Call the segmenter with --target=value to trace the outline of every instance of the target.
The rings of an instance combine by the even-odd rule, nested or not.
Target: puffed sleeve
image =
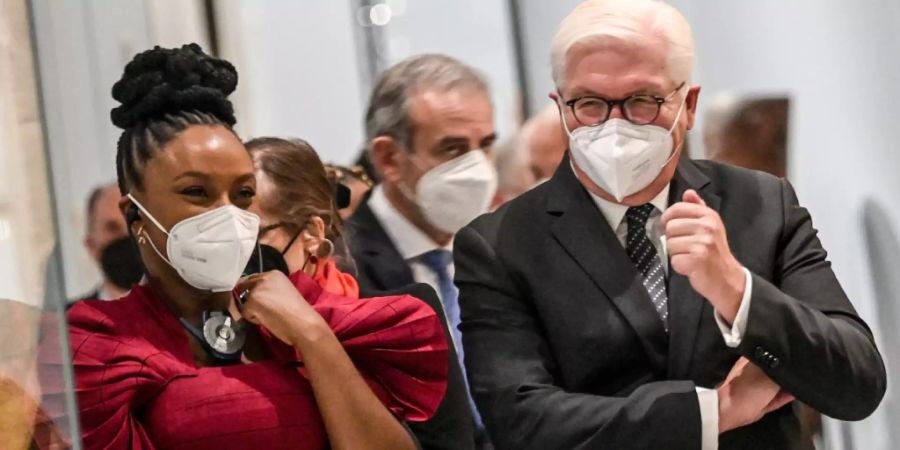
[[[137,449],[148,450],[154,447],[133,412],[149,398],[156,394],[166,384],[166,379],[155,368],[154,360],[161,357],[159,353],[138,339],[121,333],[121,324],[94,308],[87,302],[80,302],[69,311],[70,339],[83,446],[87,449]]]
[[[424,302],[411,296],[394,296],[360,299],[342,297],[318,290],[310,295],[304,295],[328,323],[353,362],[375,393],[393,413],[404,420],[416,422],[427,420],[434,414],[446,391],[448,367],[448,344],[438,317]]]

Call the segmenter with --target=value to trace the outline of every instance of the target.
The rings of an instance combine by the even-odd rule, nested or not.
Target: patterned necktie
[[[627,240],[626,251],[637,269],[642,274],[643,284],[651,299],[657,313],[663,322],[664,327],[668,332],[667,316],[668,316],[665,274],[660,258],[646,231],[646,225],[650,215],[655,208],[651,203],[635,207],[631,207],[626,211],[627,227]]]
[[[424,264],[438,276],[438,285],[447,320],[449,324],[450,332],[462,371],[467,391],[469,390],[464,363],[464,353],[459,326],[461,320],[458,299],[458,290],[454,284],[449,271],[449,266],[452,261],[452,252],[444,249],[435,249],[422,254],[419,258]],[[469,393],[469,401],[473,414],[476,426],[479,430],[483,430],[483,424],[474,402]]]

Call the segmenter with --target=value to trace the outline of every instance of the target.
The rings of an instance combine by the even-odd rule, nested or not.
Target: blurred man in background
[[[522,136],[521,132],[515,136],[496,145],[493,152],[493,162],[496,167],[498,179],[497,190],[490,209],[493,210],[530,189],[538,182],[535,173],[527,147],[522,144]]]
[[[121,196],[118,186],[110,184],[98,187],[90,194],[87,206],[87,232],[84,243],[86,249],[101,271],[103,279],[95,290],[79,298],[90,299],[113,300],[123,296],[129,291],[132,284],[138,282],[144,273],[134,245],[129,237],[124,217],[118,205]]]
[[[488,155],[496,137],[493,120],[493,109],[486,83],[473,69],[450,57],[439,55],[420,55],[404,60],[383,73],[372,94],[366,116],[366,128],[371,160],[381,179],[348,222],[350,248],[358,268],[358,280],[362,289],[391,290],[417,282],[430,284],[438,294],[442,304],[432,306],[444,314],[460,362],[451,366],[447,394],[435,417],[422,425],[410,424],[426,449],[461,449],[486,448],[478,415],[468,397],[463,375],[457,291],[453,283],[452,245],[454,234],[477,216],[488,211],[497,187],[497,175]]]
[[[703,137],[707,158],[750,169],[763,171],[779,177],[786,176],[788,116],[789,108],[788,98],[755,98],[739,100],[724,98],[708,109]]]
[[[516,135],[498,145],[494,155],[494,159],[498,174],[498,190],[491,209],[494,209],[550,178],[557,168],[565,153],[568,144],[562,128],[559,123],[558,109],[552,103],[524,122]]]
[[[520,132],[520,140],[530,157],[532,170],[538,183],[548,180],[553,174],[562,160],[568,145],[567,139],[559,120],[559,113],[556,105],[550,104],[524,123]]]

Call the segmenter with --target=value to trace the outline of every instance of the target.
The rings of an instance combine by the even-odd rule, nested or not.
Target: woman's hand
[[[277,271],[252,275],[240,280],[236,289],[239,299],[241,315],[250,322],[266,327],[276,337],[295,348],[302,354],[305,369],[326,428],[331,446],[334,450],[351,449],[416,449],[413,439],[379,399],[365,381],[324,319],[309,304],[285,275]]]
[[[255,324],[263,326],[280,340],[295,348],[305,341],[315,341],[325,333],[331,333],[330,329],[325,321],[309,304],[285,275],[278,270],[250,275],[240,280],[236,289],[239,294],[239,308],[242,317]]]

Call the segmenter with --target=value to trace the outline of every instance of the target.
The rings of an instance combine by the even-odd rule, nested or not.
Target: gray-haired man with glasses
[[[569,136],[568,156],[550,180],[459,231],[454,242],[456,277],[462,311],[462,332],[471,389],[493,443],[499,449],[804,449],[798,421],[789,403],[799,400],[824,414],[843,420],[860,420],[876,409],[886,390],[885,368],[866,323],[858,316],[833,273],[807,211],[799,205],[790,183],[766,174],[716,163],[682,158],[683,143],[694,122],[700,88],[690,83],[694,43],[685,17],[666,3],[650,0],[590,0],[581,4],[563,21],[554,40],[551,58],[561,125]]]

